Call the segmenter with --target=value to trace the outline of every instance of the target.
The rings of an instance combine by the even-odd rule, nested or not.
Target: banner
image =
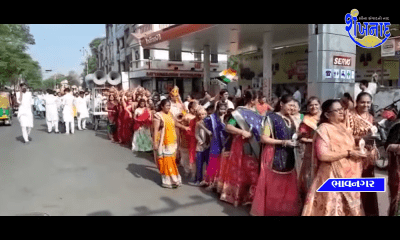
[[[385,192],[385,178],[330,178],[323,184],[321,186],[316,192]]]

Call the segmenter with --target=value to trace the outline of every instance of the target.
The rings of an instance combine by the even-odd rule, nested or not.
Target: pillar
[[[208,45],[204,45],[204,63],[203,65],[204,69],[204,73],[203,86],[205,91],[209,91],[210,81],[210,46]]]
[[[272,91],[272,47],[271,49],[272,41],[272,32],[265,32],[263,35],[263,48],[262,46],[263,52],[263,80],[262,84],[263,88],[263,92],[264,96],[266,96],[267,99],[271,99]]]
[[[309,24],[309,36],[308,59],[308,85],[307,89],[308,93],[307,97],[316,96],[323,102],[328,99],[343,97],[343,93],[348,92],[354,97],[354,92],[355,74],[353,74],[348,78],[343,79],[340,75],[343,69],[347,75],[348,70],[351,73],[355,73],[356,57],[356,45],[350,38],[345,30],[346,24]],[[350,66],[334,65],[334,57],[337,56],[350,58]],[[335,78],[333,74],[335,71],[339,71],[339,78]]]

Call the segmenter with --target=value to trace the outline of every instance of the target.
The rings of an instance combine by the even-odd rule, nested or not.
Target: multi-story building
[[[167,93],[169,89],[175,85],[179,87],[182,98],[191,93],[200,93],[203,89],[204,70],[203,65],[203,55],[201,51],[195,52],[184,51],[177,46],[169,46],[163,49],[149,49],[143,48],[140,38],[154,32],[172,28],[178,24],[106,24],[106,38],[99,46],[97,55],[98,61],[98,69],[103,71],[107,74],[111,71],[116,71],[121,73],[128,72],[129,84],[129,88],[133,88],[139,85],[151,91],[156,91],[160,93]],[[208,78],[214,78],[218,76],[220,72],[227,67],[226,59],[226,55],[211,54],[209,64],[212,69],[212,71]]]
[[[153,91],[167,92],[168,87],[176,85],[180,88],[182,97],[188,93],[210,89],[210,80],[217,76],[223,69],[227,68],[226,57],[236,55],[239,59],[239,82],[227,85],[229,92],[234,95],[233,86],[242,85],[244,90],[249,86],[263,90],[268,98],[273,92],[279,96],[286,92],[293,92],[295,86],[302,86],[301,91],[306,92],[308,96],[317,96],[323,101],[329,98],[339,98],[347,91],[355,98],[355,83],[364,79],[369,80],[375,72],[383,85],[400,86],[399,75],[399,62],[397,58],[399,51],[393,51],[392,56],[382,55],[381,48],[360,48],[351,40],[344,24],[126,24],[122,27],[107,23],[107,37],[99,52],[103,52],[103,65],[99,66],[107,70],[124,71],[129,73],[129,87],[140,85]],[[392,38],[400,35],[398,24],[394,24],[390,29]],[[120,41],[119,63],[117,57],[116,38]],[[346,64],[338,64],[334,61],[338,59],[346,60]],[[334,73],[347,73],[339,77]],[[125,55],[121,54],[122,46]],[[124,29],[122,36],[120,29]]]

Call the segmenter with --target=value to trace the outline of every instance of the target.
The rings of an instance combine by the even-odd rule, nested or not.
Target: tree
[[[57,86],[59,89],[61,84],[61,80],[62,81],[66,79],[66,78],[67,77],[62,74],[54,74],[49,78],[42,81],[42,89],[53,89]]]
[[[97,69],[98,64],[97,63],[97,57],[96,59],[97,49],[98,47],[105,38],[95,38],[90,42],[89,46],[91,49],[91,55],[87,56],[86,61],[80,64],[84,66],[83,72],[81,75],[82,78],[85,79],[86,75],[94,73]],[[83,80],[82,87],[84,88],[87,86]],[[87,62],[88,64],[85,63]]]
[[[29,25],[25,24],[1,24],[0,27],[0,87],[7,84],[10,85],[15,85],[18,81],[20,77],[34,77],[33,81],[38,84],[38,78],[41,78],[41,74],[38,74],[38,69],[40,72],[40,66],[37,62],[33,61],[30,55],[24,52],[28,49],[28,45],[34,45],[35,41],[33,37],[30,33]]]

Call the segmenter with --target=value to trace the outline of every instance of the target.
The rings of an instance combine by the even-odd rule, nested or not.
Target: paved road
[[[29,215],[36,215],[47,214],[51,216],[154,216],[166,215],[203,216],[248,216],[249,208],[245,207],[236,208],[231,205],[218,200],[216,194],[208,192],[201,188],[193,187],[187,184],[187,179],[184,179],[184,185],[178,189],[167,189],[160,187],[161,179],[150,154],[144,153],[137,155],[133,153],[127,148],[111,143],[103,132],[95,132],[91,130],[77,131],[72,135],[48,134],[44,120],[35,119],[35,126],[31,133],[32,141],[29,145],[22,144],[22,136],[19,124],[16,119],[12,127],[0,126],[0,216]],[[381,216],[386,216],[388,207],[388,194],[384,193],[378,193],[378,198]],[[387,177],[386,172],[376,170],[376,177]]]
[[[166,215],[203,216],[248,216],[249,209],[245,207],[236,208],[231,205],[218,200],[216,194],[204,191],[204,189],[188,185],[185,178],[183,187],[176,189],[166,189],[161,187],[161,178],[149,153],[133,154],[130,149],[111,143],[103,132],[96,134],[93,130],[77,131],[72,135],[48,134],[44,120],[34,119],[35,126],[31,133],[32,141],[28,146],[23,144],[19,122],[15,119],[13,126],[0,126],[0,216],[29,215],[47,214],[51,216],[143,216]]]

